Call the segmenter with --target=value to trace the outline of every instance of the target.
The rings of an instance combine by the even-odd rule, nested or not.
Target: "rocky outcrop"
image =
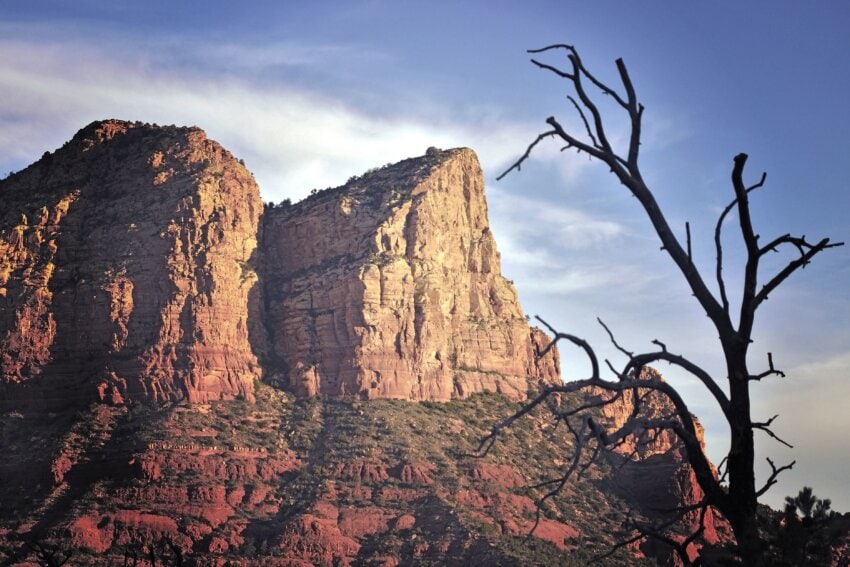
[[[639,509],[665,511],[674,511],[681,507],[696,506],[706,497],[692,469],[688,463],[685,449],[673,431],[665,429],[660,431],[638,431],[615,449],[627,461],[621,465],[618,473],[610,479],[610,488]],[[704,544],[714,545],[732,540],[731,529],[725,520],[709,507],[701,520],[699,511],[690,511],[683,516],[682,526],[688,533],[698,530],[701,521],[704,526],[701,537],[688,548],[694,559]],[[600,416],[607,427],[612,430],[620,428],[631,418],[634,405],[634,391],[625,391],[619,399],[600,408]],[[669,415],[672,411],[671,402],[659,394],[640,390],[645,415],[656,416]],[[657,541],[649,539],[642,542],[641,548],[647,555],[658,558],[664,558],[672,564],[677,564],[678,559],[669,547]],[[664,379],[656,370],[647,367],[643,369],[642,378]],[[699,442],[705,446],[703,425],[694,417],[694,424]],[[590,394],[597,397],[611,397],[601,390]]]
[[[544,493],[532,486],[560,471],[546,455],[561,454],[569,448],[563,436],[548,437],[541,428],[551,421],[544,415],[531,417],[528,429],[508,431],[499,444],[505,452],[478,457],[472,455],[490,423],[516,406],[499,395],[483,395],[434,405],[390,400],[353,401],[317,398],[302,401],[262,383],[256,388],[254,403],[241,400],[204,404],[93,406],[73,413],[70,432],[60,434],[64,421],[43,416],[0,416],[0,429],[7,461],[0,486],[0,563],[14,550],[22,565],[30,549],[26,543],[38,542],[49,550],[69,550],[74,565],[120,565],[157,559],[157,564],[218,565],[248,566],[283,565],[403,565],[418,564],[557,565],[579,547],[585,553],[601,544],[593,526],[604,497],[590,482],[582,485],[597,504],[559,496],[544,509],[529,545],[522,544],[538,520],[535,500]],[[31,453],[52,454],[50,461],[32,461]],[[53,474],[61,462],[61,476]]]
[[[280,206],[267,209],[262,232],[262,272],[272,368],[276,379],[297,394],[445,401],[483,391],[497,391],[513,399],[524,399],[531,384],[558,380],[558,355],[536,362],[534,350],[547,340],[541,332],[529,328],[512,283],[501,276],[499,255],[488,223],[483,177],[475,153],[468,149],[430,150],[425,157],[407,160],[371,172],[339,188],[323,191],[293,206]]]
[[[527,325],[512,284],[500,274],[498,253],[489,229],[482,174],[474,153],[466,149],[438,151],[371,172],[339,188],[323,191],[294,206],[263,208],[253,176],[231,155],[196,128],[161,127],[108,120],[87,126],[62,148],[0,184],[4,205],[0,220],[0,384],[4,399],[65,403],[71,400],[122,403],[127,395],[156,400],[250,398],[254,379],[262,377],[259,354],[268,379],[304,397],[318,394],[364,398],[385,397],[443,401],[483,391],[498,391],[513,399],[524,399],[530,386],[559,379],[557,354],[540,364],[534,354],[549,339]]]
[[[249,307],[257,280],[252,264],[262,203],[252,175],[229,153],[196,128],[159,127],[108,120],[87,126],[62,148],[0,183],[0,352],[0,394],[6,402],[16,399],[53,405],[97,399],[119,404],[127,394],[158,400],[187,399],[193,401],[251,396],[253,381],[261,375],[248,338]]]
[[[471,149],[429,150],[425,156],[380,168],[293,205],[264,207],[250,172],[200,130],[108,121],[87,126],[62,148],[0,184],[0,410],[0,434],[7,460],[0,485],[0,543],[28,553],[26,542],[45,541],[72,546],[88,565],[126,562],[142,549],[191,556],[208,565],[384,564],[430,563],[551,564],[571,551],[596,552],[614,543],[595,534],[598,518],[623,523],[624,500],[637,511],[698,502],[702,496],[675,438],[662,436],[647,444],[621,447],[629,458],[616,484],[597,466],[538,511],[536,503],[572,448],[545,413],[528,416],[483,458],[470,458],[493,423],[511,413],[532,388],[559,382],[558,352],[536,359],[550,338],[527,324],[512,283],[501,275],[499,255],[489,227],[481,168]],[[603,410],[609,427],[621,425],[631,409],[630,395]],[[722,540],[709,513],[706,542]],[[301,401],[256,381],[258,377],[289,391]],[[445,404],[413,404],[373,398],[449,402]],[[70,411],[20,411],[71,404]],[[514,546],[533,531],[534,548]],[[132,404],[135,399],[193,404]]]

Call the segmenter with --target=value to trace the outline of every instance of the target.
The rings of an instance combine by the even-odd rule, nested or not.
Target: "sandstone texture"
[[[202,401],[251,396],[254,380],[262,377],[302,396],[384,397],[443,401],[492,390],[514,399],[524,399],[530,387],[559,380],[557,353],[541,362],[534,355],[549,338],[528,326],[511,283],[500,274],[499,257],[488,223],[482,171],[472,150],[438,151],[373,171],[339,188],[323,191],[291,207],[263,207],[254,178],[234,157],[196,128],[161,127],[109,120],[87,126],[60,149],[0,183],[3,207],[0,219],[0,383],[4,400],[23,400],[41,407],[96,398],[119,405],[127,398]]]
[[[163,127],[112,120],[90,124],[60,149],[0,183],[0,450],[0,563],[36,564],[39,550],[67,550],[79,565],[151,564],[240,565],[575,565],[611,548],[626,517],[658,521],[657,508],[696,503],[702,496],[676,440],[668,435],[622,448],[623,466],[596,462],[538,510],[537,503],[565,468],[572,442],[545,411],[533,412],[505,433],[486,456],[473,456],[482,437],[536,388],[560,381],[557,349],[537,359],[550,338],[527,323],[512,283],[501,275],[499,254],[489,228],[481,167],[471,149],[428,150],[426,155],[380,168],[292,205],[264,206],[252,176],[238,160],[196,128]],[[616,428],[631,412],[631,395],[603,409],[599,421]],[[728,542],[724,525],[710,514],[701,546]],[[630,564],[638,554],[669,558],[669,550],[644,548],[615,552],[613,564]],[[666,407],[649,399],[643,404],[661,416]]]
[[[557,381],[559,376],[557,354],[537,362],[534,352],[548,340],[540,331],[529,328],[512,284],[501,275],[499,255],[488,222],[483,177],[476,155],[470,149],[430,150],[426,155],[372,171],[342,187],[321,192],[293,206],[268,208],[263,222],[261,275],[265,283],[265,322],[270,338],[273,379],[300,395],[352,396],[365,399],[383,397],[417,400],[461,399],[477,392],[495,391],[514,399],[524,399],[530,386]]]
[[[96,403],[65,421],[62,416],[0,416],[5,455],[10,458],[0,489],[0,563],[9,549],[36,562],[28,553],[27,542],[73,552],[73,565],[149,565],[151,555],[161,564],[212,565],[446,565],[570,565],[604,544],[595,534],[600,507],[621,518],[626,508],[607,499],[590,481],[581,483],[582,499],[565,495],[546,508],[528,546],[522,543],[534,527],[537,511],[535,501],[543,492],[530,486],[559,472],[550,456],[568,450],[562,435],[547,439],[545,414],[530,420],[525,428],[507,433],[498,452],[482,458],[472,456],[479,439],[493,420],[517,407],[502,396],[490,393],[444,403],[418,403],[398,400],[340,401],[326,398],[298,399],[261,383],[252,402],[243,400],[171,405],[160,409],[149,405],[117,406]],[[461,425],[460,434],[445,426],[447,421]],[[594,467],[590,474],[600,477],[605,473]]]
[[[254,179],[234,158],[197,128],[154,127],[115,121],[90,124],[59,150],[0,183],[0,324],[0,378],[4,398],[42,399],[46,402],[98,398],[118,404],[128,393],[156,400],[188,399],[194,401],[251,396],[253,380],[261,375],[248,340],[249,302],[258,279],[252,265],[262,204]]]

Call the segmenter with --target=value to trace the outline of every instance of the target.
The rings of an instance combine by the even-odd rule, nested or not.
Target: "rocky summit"
[[[522,400],[531,384],[558,380],[557,356],[537,361],[534,349],[548,339],[527,325],[511,283],[501,276],[498,253],[489,229],[481,169],[471,149],[437,151],[369,173],[339,188],[323,191],[295,205],[264,208],[254,178],[238,160],[196,128],[161,127],[112,121],[90,124],[62,148],[0,184],[4,206],[0,220],[0,332],[2,399],[50,407],[71,402],[138,400],[199,402],[252,397],[254,380],[263,376],[301,396],[324,395],[365,399],[380,397],[445,401],[491,390]]]
[[[4,403],[51,408],[99,400],[120,403],[129,397],[159,401],[185,399],[193,402],[250,397],[261,370],[249,340],[249,313],[257,278],[250,264],[257,252],[257,235],[263,208],[256,182],[233,156],[196,129],[161,128],[111,121],[89,125],[60,149],[0,184],[3,205],[0,221],[0,349],[0,384]]]
[[[527,323],[512,283],[501,275],[499,254],[489,226],[482,171],[473,150],[428,150],[424,156],[381,167],[293,204],[263,204],[257,184],[241,162],[198,129],[113,121],[91,123],[60,149],[0,182],[0,447],[0,562],[10,564],[137,565],[169,564],[224,565],[580,565],[614,547],[624,518],[657,518],[657,501],[669,508],[700,501],[701,495],[675,441],[667,438],[590,467],[554,498],[539,506],[547,481],[560,475],[570,455],[570,441],[544,413],[535,413],[504,434],[488,455],[475,455],[479,440],[535,390],[560,381],[558,351],[537,357],[550,338]],[[608,556],[608,564],[637,564],[646,556],[669,558],[669,548],[631,545]],[[726,538],[723,522],[712,518],[697,546],[709,546]],[[613,425],[629,412],[628,399],[598,418]]]

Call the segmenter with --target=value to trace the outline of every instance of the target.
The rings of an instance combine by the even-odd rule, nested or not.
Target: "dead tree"
[[[795,462],[778,466],[768,459],[772,471],[763,485],[757,487],[754,472],[754,432],[759,430],[778,440],[770,428],[774,418],[755,422],[751,413],[750,388],[752,382],[783,375],[768,353],[766,370],[751,372],[748,354],[757,310],[780,284],[824,250],[844,244],[784,234],[764,243],[754,228],[750,212],[750,194],[764,185],[765,175],[749,186],[743,177],[748,155],[735,155],[731,176],[733,198],[720,214],[713,233],[716,255],[712,288],[692,260],[690,228],[687,224],[684,244],[670,226],[640,170],[639,159],[643,105],[639,103],[625,64],[618,58],[616,65],[621,85],[615,90],[587,70],[574,46],[556,44],[529,53],[564,53],[568,64],[563,68],[532,59],[533,64],[567,81],[573,92],[568,97],[583,125],[582,134],[568,132],[553,116],[546,120],[549,128],[538,136],[515,163],[498,178],[521,166],[540,142],[551,138],[563,144],[563,149],[574,149],[604,163],[641,205],[661,242],[661,248],[672,260],[716,330],[726,369],[725,383],[682,355],[671,353],[663,343],[654,340],[657,350],[637,354],[619,346],[606,326],[611,342],[628,360],[621,369],[606,361],[612,379],[603,379],[599,361],[591,345],[579,337],[549,328],[555,339],[538,356],[544,356],[557,341],[566,341],[583,349],[591,365],[590,377],[546,388],[514,415],[497,424],[478,449],[486,451],[503,429],[541,404],[548,406],[567,427],[574,439],[575,454],[563,477],[556,480],[547,496],[557,493],[567,480],[590,460],[630,438],[642,438],[666,430],[674,432],[686,450],[687,459],[705,495],[703,501],[682,512],[699,513],[700,527],[709,506],[720,512],[730,524],[737,542],[736,552],[746,566],[760,565],[763,557],[763,541],[758,528],[757,501],[774,483],[781,472],[791,468]],[[722,474],[718,479],[697,437],[693,416],[678,390],[656,376],[646,377],[643,368],[661,362],[671,363],[699,380],[712,396],[728,423],[731,449],[721,465]],[[721,235],[726,218],[736,210],[746,255],[739,309],[734,312],[726,285]],[[597,101],[600,95],[610,98],[627,116],[631,131],[624,151],[613,146]],[[612,432],[594,422],[591,411],[620,399],[626,391],[633,391],[634,407],[628,422]],[[556,394],[580,392],[588,388],[602,389],[610,395],[566,410],[551,401]],[[650,415],[642,410],[641,391],[665,397],[672,409],[667,416]],[[795,253],[783,268],[766,276],[759,271],[764,256],[787,248]],[[682,543],[671,542],[660,526],[643,526],[635,539],[650,534],[674,544],[685,560],[684,548],[701,533],[701,527]]]

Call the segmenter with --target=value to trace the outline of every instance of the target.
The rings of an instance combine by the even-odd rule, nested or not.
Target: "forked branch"
[[[757,490],[754,477],[754,431],[760,430],[787,446],[769,427],[775,418],[762,423],[751,420],[750,383],[772,376],[785,376],[774,365],[772,354],[768,354],[768,369],[760,373],[749,372],[748,357],[757,309],[780,284],[826,249],[844,245],[825,239],[810,241],[804,236],[781,235],[762,245],[751,214],[750,194],[765,185],[765,174],[749,186],[744,179],[747,154],[735,155],[731,176],[733,199],[721,212],[714,227],[716,293],[709,289],[694,258],[690,223],[686,223],[684,246],[670,226],[655,197],[643,179],[638,162],[644,107],[639,103],[628,70],[620,58],[616,62],[620,85],[613,89],[588,70],[573,45],[557,44],[529,51],[534,54],[565,53],[567,62],[564,68],[532,58],[532,64],[568,82],[572,91],[567,97],[580,119],[584,131],[577,136],[567,131],[554,116],[546,120],[548,127],[499,178],[522,166],[542,139],[552,138],[605,164],[641,205],[661,243],[661,248],[673,261],[717,333],[726,373],[725,385],[686,357],[670,352],[664,342],[652,341],[661,350],[637,354],[619,345],[608,327],[601,322],[616,350],[628,360],[619,372],[609,360],[605,361],[615,379],[602,379],[598,358],[588,343],[577,336],[559,332],[540,320],[555,338],[538,355],[543,356],[561,340],[581,347],[591,362],[591,377],[548,387],[519,411],[496,425],[478,448],[486,452],[501,431],[553,395],[574,393],[590,387],[611,395],[554,412],[574,436],[576,453],[606,451],[626,446],[626,439],[644,440],[665,430],[674,433],[684,446],[686,456],[706,497],[701,523],[709,506],[717,508],[730,522],[738,542],[738,552],[745,564],[759,564],[763,546],[758,532],[757,501],[793,463],[778,467],[768,460],[772,471],[763,487]],[[710,393],[728,421],[730,451],[723,463],[723,480],[728,479],[728,487],[721,487],[696,435],[693,417],[678,391],[660,379],[641,377],[645,368],[662,360],[697,378]],[[734,323],[723,248],[723,224],[735,210],[745,253],[738,278],[742,281],[739,312]],[[625,112],[630,129],[626,151],[611,142],[597,100],[600,95],[612,99],[618,112]],[[590,414],[621,398],[630,391],[634,405],[625,424],[611,431],[601,428]],[[790,248],[798,254],[781,269],[761,282],[760,261],[769,253]],[[647,415],[644,391],[664,398],[671,414],[660,416]],[[582,459],[574,454],[573,463],[553,485],[560,488],[581,467]],[[694,539],[688,537],[678,549],[681,554]],[[586,431],[571,424],[571,420],[580,420]]]
[[[774,461],[769,458],[765,458],[771,468],[771,473],[762,488],[755,493],[758,498],[768,491],[770,487],[776,483],[778,477],[783,471],[792,469],[796,462],[795,460],[790,463],[779,467],[775,465]]]
[[[569,463],[561,476],[541,482],[531,488],[548,488],[538,500],[537,527],[543,503],[558,494],[572,477],[588,467],[602,454],[625,446],[630,438],[635,447],[645,446],[664,431],[671,431],[688,450],[688,460],[704,489],[707,505],[726,497],[714,475],[710,463],[703,453],[692,415],[682,399],[672,386],[655,375],[644,375],[641,371],[652,361],[665,360],[690,370],[698,377],[702,371],[685,359],[664,350],[659,352],[635,354],[618,345],[609,328],[603,324],[611,339],[629,359],[622,372],[615,372],[615,380],[607,380],[600,377],[598,359],[592,347],[583,339],[557,331],[544,320],[537,318],[555,337],[540,353],[546,354],[559,341],[565,340],[583,349],[591,364],[592,372],[589,378],[548,387],[512,415],[496,424],[478,446],[478,455],[487,454],[502,431],[556,394],[576,393],[593,388],[613,395],[595,397],[568,408],[549,407],[557,419],[565,424],[573,440]],[[623,392],[633,391],[634,408],[628,419],[617,428],[608,429],[599,422],[596,411],[621,400]],[[640,408],[645,407],[651,412],[650,406],[644,406],[640,401],[651,392],[666,399],[666,406],[673,408],[668,414],[662,415],[643,412]],[[578,426],[573,424],[573,417],[579,420]]]

